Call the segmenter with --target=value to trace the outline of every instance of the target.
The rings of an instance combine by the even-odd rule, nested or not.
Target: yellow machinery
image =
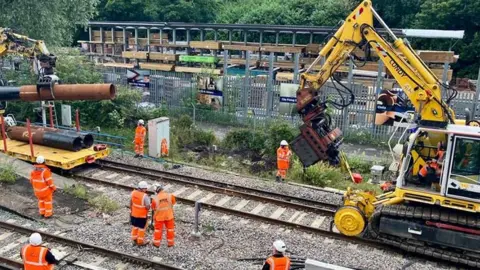
[[[115,86],[110,84],[67,85],[59,84],[59,79],[54,73],[54,68],[56,65],[56,57],[48,51],[43,41],[31,39],[25,36],[17,34],[6,28],[0,28],[0,58],[9,55],[17,55],[31,59],[33,63],[33,71],[39,76],[36,85],[17,87],[6,87],[0,88],[0,115],[3,116],[6,106],[6,101],[11,100],[36,101],[65,100],[96,100],[113,99],[116,94]],[[110,153],[110,150],[104,146],[96,147],[92,146],[78,151],[70,151],[42,145],[34,145],[27,142],[5,138],[5,142],[0,143],[0,151],[14,157],[28,161],[34,161],[36,156],[41,155],[45,157],[45,163],[50,166],[61,168],[67,170],[86,163],[90,163],[97,159],[104,158]],[[10,115],[5,118],[4,128],[8,128],[8,126],[17,125],[13,117]],[[33,129],[32,136],[39,132]]]
[[[319,56],[307,71],[301,75],[299,89],[297,93],[297,109],[304,121],[300,134],[291,144],[293,149],[306,167],[322,159],[336,165],[340,162],[338,146],[341,142],[341,130],[330,128],[330,119],[325,110],[328,104],[319,99],[319,90],[339,66],[351,57],[355,48],[372,47],[406,94],[415,108],[415,118],[410,127],[413,131],[405,141],[398,170],[395,190],[378,196],[350,189],[344,194],[344,205],[337,210],[334,219],[335,226],[344,235],[370,237],[409,251],[464,263],[474,267],[480,267],[480,183],[480,128],[470,115],[466,121],[457,119],[448,104],[455,96],[455,92],[439,80],[417,55],[406,40],[398,39],[372,7],[371,1],[367,0],[361,3],[347,18],[321,51]],[[385,29],[391,42],[379,35],[373,24],[374,16]],[[344,107],[353,102],[353,93],[344,87],[347,96],[342,104],[333,104],[337,107]],[[316,75],[308,71],[322,59],[326,60]],[[441,87],[454,92],[444,101],[441,94]],[[425,168],[428,173],[424,178]]]

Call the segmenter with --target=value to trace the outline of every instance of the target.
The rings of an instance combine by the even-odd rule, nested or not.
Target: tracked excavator
[[[351,58],[358,58],[352,54],[356,48],[369,48],[375,51],[409,99],[415,109],[414,116],[400,142],[400,158],[396,172],[396,184],[392,191],[378,195],[349,188],[344,194],[343,203],[337,210],[334,217],[334,224],[340,233],[348,236],[369,238],[389,244],[403,250],[480,268],[480,127],[470,114],[465,120],[457,119],[449,104],[455,97],[456,91],[441,82],[420,58],[407,41],[397,38],[374,9],[371,1],[365,0],[350,14],[322,49],[319,56],[301,76],[297,99],[297,110],[303,119],[300,135],[291,142],[292,148],[306,168],[322,160],[334,165],[339,163],[341,154],[339,147],[342,141],[342,132],[333,126],[325,108],[330,105],[342,108],[352,103],[354,99],[352,91],[342,85],[340,80],[332,76],[338,67]],[[338,102],[322,100],[320,96],[322,87],[330,77],[343,87],[344,96]],[[374,26],[374,17],[387,32],[385,37],[380,35]],[[311,68],[320,62],[320,58],[326,58],[318,73],[310,73]],[[422,170],[428,169],[428,177],[423,177]],[[442,99],[442,87],[446,93]]]

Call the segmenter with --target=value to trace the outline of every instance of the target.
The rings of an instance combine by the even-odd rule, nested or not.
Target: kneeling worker
[[[39,156],[35,159],[37,164],[35,164],[30,176],[30,182],[34,190],[34,193],[38,200],[38,206],[40,215],[46,218],[52,217],[53,213],[53,193],[55,192],[56,188],[53,182],[51,170],[45,165],[44,166],[45,159],[43,156]]]
[[[156,187],[156,195],[153,199],[152,204],[152,208],[154,212],[153,217],[154,222],[155,220],[154,233],[153,244],[155,247],[159,247],[161,242],[163,232],[164,224],[167,230],[167,247],[174,247],[175,225],[174,214],[173,210],[173,206],[176,202],[175,196],[164,191],[163,186],[160,185]]]
[[[148,244],[149,242],[144,240],[145,236],[145,232],[147,224],[147,218],[151,203],[150,197],[147,194],[148,185],[144,180],[138,183],[138,188],[133,191],[131,195],[131,199],[130,203],[131,209],[131,226],[132,224],[131,238],[135,245],[143,246]]]
[[[273,244],[273,255],[268,258],[263,266],[262,270],[289,270],[290,268],[290,258],[289,258],[284,255],[286,251],[286,247],[285,243],[281,240],[276,240]]]
[[[42,242],[42,236],[38,233],[33,233],[29,239],[29,244],[22,247],[20,255],[23,261],[24,267],[25,270],[36,270],[38,269],[53,270],[53,265],[59,263],[55,257],[48,248],[41,246]]]

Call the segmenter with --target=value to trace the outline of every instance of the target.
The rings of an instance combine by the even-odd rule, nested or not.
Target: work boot
[[[147,241],[145,241],[141,244],[139,244],[137,243],[138,246],[145,246],[151,243],[150,242],[148,239]]]
[[[139,157],[139,155],[137,154],[135,154],[134,157],[135,158]]]
[[[135,246],[137,245],[137,240],[132,240],[132,245]]]
[[[145,155],[141,154],[140,153],[139,158],[143,158],[144,156]]]
[[[276,182],[280,182],[280,176],[276,176]]]

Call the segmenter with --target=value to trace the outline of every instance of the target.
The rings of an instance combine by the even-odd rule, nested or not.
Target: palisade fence
[[[281,82],[271,80],[266,76],[223,76],[222,88],[223,96],[223,103],[215,109],[207,105],[197,104],[197,78],[195,74],[174,72],[150,71],[150,86],[148,90],[143,90],[148,98],[144,100],[157,106],[166,108],[171,116],[187,114],[193,117],[196,121],[234,126],[247,126],[259,129],[264,128],[266,124],[276,121],[286,121],[297,127],[303,123],[295,110],[295,103],[287,104],[291,112],[287,114],[279,112],[280,102],[280,88]],[[385,141],[395,132],[396,127],[375,125],[375,116],[377,93],[376,87],[370,87],[355,82],[354,78],[345,84],[352,90],[355,96],[355,102],[342,110],[330,109],[333,123],[343,131],[346,137],[362,136]],[[457,118],[465,118],[465,108],[475,109],[476,117],[480,117],[480,111],[475,100],[475,92],[459,92],[456,98],[450,105],[455,111]],[[123,85],[127,85],[127,71],[123,68],[101,68],[105,82]],[[329,82],[322,89],[322,98],[339,101],[340,97],[333,84]],[[398,128],[395,137],[400,136],[405,128]]]

